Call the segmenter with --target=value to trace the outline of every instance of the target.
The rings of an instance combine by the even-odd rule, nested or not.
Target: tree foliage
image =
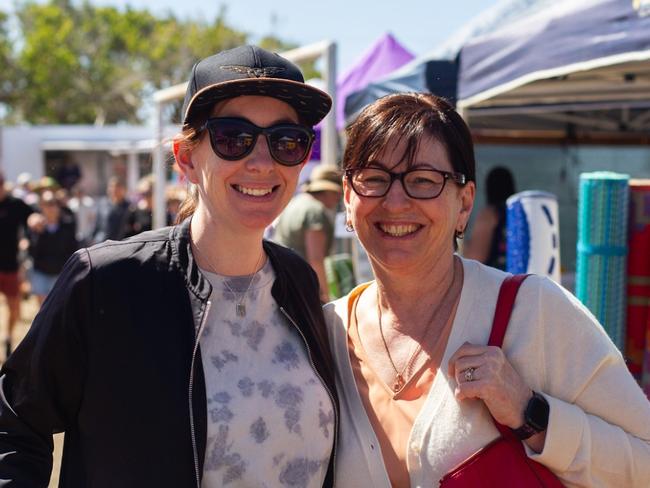
[[[128,7],[122,11],[114,7],[95,6],[85,0],[80,3],[69,0],[51,0],[47,3],[26,0],[16,4],[15,17],[17,29],[14,41],[10,38],[8,16],[0,11],[0,100],[5,108],[5,122],[103,124],[122,122],[141,123],[143,106],[155,90],[185,81],[193,64],[200,58],[250,41],[249,34],[227,26],[226,10],[222,9],[213,21],[180,19],[169,13],[163,16],[155,16],[147,10]],[[268,35],[260,44],[281,51],[295,46]],[[313,63],[306,68],[313,72]]]

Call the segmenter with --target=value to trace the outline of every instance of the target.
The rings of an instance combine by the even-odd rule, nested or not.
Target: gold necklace
[[[392,388],[395,393],[399,392],[407,382],[409,373],[415,360],[419,355],[422,349],[422,344],[436,316],[441,309],[443,304],[446,302],[455,284],[456,279],[455,262],[454,263],[454,272],[452,282],[436,308],[418,340],[417,345],[413,353],[409,357],[406,364],[402,370],[398,370],[392,357],[383,331],[382,320],[382,314],[380,300],[379,287],[376,285],[378,319],[380,334],[388,359],[395,373],[395,379]]]
[[[235,299],[235,310],[238,317],[246,317],[246,308],[245,301],[254,280],[261,268],[259,270],[258,268],[261,262],[264,252],[263,247],[255,266],[255,271],[250,279],[246,289],[239,300],[237,298],[237,294],[229,285],[226,277],[224,277],[223,283]],[[198,254],[204,258],[213,269],[216,274],[216,267],[199,248],[196,242],[194,246],[198,253]]]

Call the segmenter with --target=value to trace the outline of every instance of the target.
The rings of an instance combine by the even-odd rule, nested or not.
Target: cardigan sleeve
[[[547,279],[542,279],[538,290],[539,320],[537,324],[543,346],[542,377],[541,388],[550,405],[550,414],[544,449],[539,455],[526,448],[530,457],[554,470],[567,486],[614,487],[650,487],[650,403],[628,370],[623,357],[596,319],[576,298]]]

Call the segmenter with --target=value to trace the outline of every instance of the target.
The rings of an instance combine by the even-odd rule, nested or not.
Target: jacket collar
[[[172,251],[171,266],[177,266],[184,271],[184,279],[187,289],[201,300],[207,300],[211,292],[211,285],[201,272],[197,264],[191,249],[190,223],[192,218],[190,216],[181,223],[170,228],[169,235]],[[265,240],[262,247],[269,258],[277,278],[272,288],[272,294],[279,303],[284,303],[287,293],[286,286],[287,272],[281,264],[281,259],[277,245]]]
[[[191,217],[187,217],[181,224],[171,227],[169,231],[169,235],[172,251],[172,255],[171,266],[177,266],[184,271],[184,278],[187,289],[199,299],[206,300],[209,298],[211,291],[211,286],[209,282],[200,271],[193,254],[191,248],[190,227]]]

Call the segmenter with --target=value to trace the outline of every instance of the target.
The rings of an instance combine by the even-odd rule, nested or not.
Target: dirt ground
[[[31,297],[21,302],[21,318],[14,331],[13,338],[14,348],[23,338],[29,329],[31,323],[38,310],[38,305],[35,297]],[[63,434],[58,434],[54,436],[54,463],[49,488],[56,488],[58,485],[61,455],[63,442]],[[8,312],[4,296],[0,295],[0,333],[1,343],[4,345],[4,337],[6,336]],[[2,347],[2,360],[4,360],[4,346]]]

